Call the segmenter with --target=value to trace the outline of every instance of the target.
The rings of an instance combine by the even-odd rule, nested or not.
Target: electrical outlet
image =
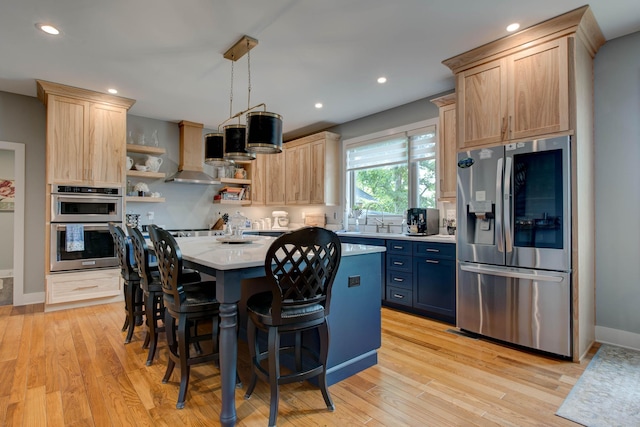
[[[360,276],[349,276],[348,281],[348,287],[351,287],[360,286]]]
[[[153,220],[154,218],[154,213],[153,211],[149,211],[148,213],[147,211],[147,217],[149,220]]]

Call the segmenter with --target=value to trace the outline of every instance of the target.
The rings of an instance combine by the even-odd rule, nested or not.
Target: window
[[[436,128],[435,119],[398,130],[385,132],[345,141],[346,201],[348,210],[359,209],[366,212],[368,216],[374,215],[396,215],[404,217],[408,207],[436,207]]]

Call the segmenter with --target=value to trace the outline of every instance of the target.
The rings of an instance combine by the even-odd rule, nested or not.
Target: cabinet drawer
[[[443,243],[423,242],[415,243],[414,250],[414,255],[425,255],[437,258],[455,259],[456,245],[454,244]]]
[[[403,272],[388,270],[387,273],[387,280],[386,284],[390,287],[398,287],[410,289],[412,288],[412,281],[413,275],[408,272]]]
[[[412,253],[412,241],[392,240],[388,240],[386,243],[388,253],[393,253],[411,255]]]
[[[400,255],[393,253],[389,253],[391,254],[387,254],[387,269],[390,270],[402,271],[407,272],[411,272],[412,270],[411,255]]]
[[[103,271],[98,271],[71,273],[54,274],[47,276],[47,304],[53,304],[116,296],[120,295],[122,292],[120,273],[120,269],[111,269]]]
[[[412,291],[407,289],[398,288],[392,287],[387,287],[386,301],[407,306],[412,306]]]

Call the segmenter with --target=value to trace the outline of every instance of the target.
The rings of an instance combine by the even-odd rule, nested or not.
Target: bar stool
[[[108,226],[116,247],[121,274],[124,281],[124,290],[125,308],[126,316],[122,331],[128,330],[125,340],[125,344],[131,342],[135,327],[143,324],[144,307],[143,294],[140,285],[140,277],[133,259],[132,246],[130,241],[120,226],[115,223],[109,222]],[[147,344],[146,339],[143,348]]]
[[[216,360],[219,358],[217,337],[218,333],[219,302],[215,298],[216,285],[215,281],[204,281],[186,284],[183,268],[181,251],[176,241],[171,234],[159,227],[150,227],[150,235],[158,261],[158,266],[165,309],[165,316],[164,321],[169,349],[169,357],[166,371],[162,383],[167,383],[177,362],[180,366],[181,378],[178,399],[176,406],[179,410],[184,407],[191,366]],[[191,355],[189,349],[191,344],[196,344],[205,340],[212,340],[212,351],[204,354]],[[203,320],[212,320],[212,332],[208,334],[198,334],[197,323]],[[197,326],[192,328],[193,323]]]
[[[326,382],[326,365],[330,340],[327,319],[329,314],[332,286],[341,260],[341,242],[335,233],[320,227],[308,227],[280,235],[268,249],[265,261],[266,280],[271,285],[271,291],[257,294],[250,297],[247,302],[248,315],[247,334],[252,365],[252,378],[245,395],[246,399],[250,398],[259,377],[270,384],[271,395],[269,425],[275,426],[278,410],[280,385],[316,377],[327,408],[333,412],[335,408],[329,394]],[[295,371],[281,376],[280,366],[281,352],[294,352]],[[319,352],[303,344],[302,332],[317,329],[319,333]],[[268,333],[268,345],[265,351],[260,349],[257,330]],[[294,334],[294,344],[281,346],[281,335]],[[303,363],[302,354],[307,356]],[[263,360],[269,360],[266,367]]]
[[[134,256],[140,277],[140,284],[144,294],[146,322],[148,329],[145,341],[149,347],[148,355],[146,365],[151,366],[156,352],[159,332],[165,332],[163,319],[165,311],[162,289],[158,267],[154,257],[150,256],[148,246],[142,233],[138,228],[127,225],[128,232],[133,244],[134,252]],[[184,269],[184,278],[185,282],[197,282],[201,281],[201,276],[197,271]]]

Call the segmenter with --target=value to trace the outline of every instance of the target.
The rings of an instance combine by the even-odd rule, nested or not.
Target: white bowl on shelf
[[[141,171],[148,171],[149,169],[149,167],[145,165],[137,164],[136,163],[135,168],[136,170]]]

